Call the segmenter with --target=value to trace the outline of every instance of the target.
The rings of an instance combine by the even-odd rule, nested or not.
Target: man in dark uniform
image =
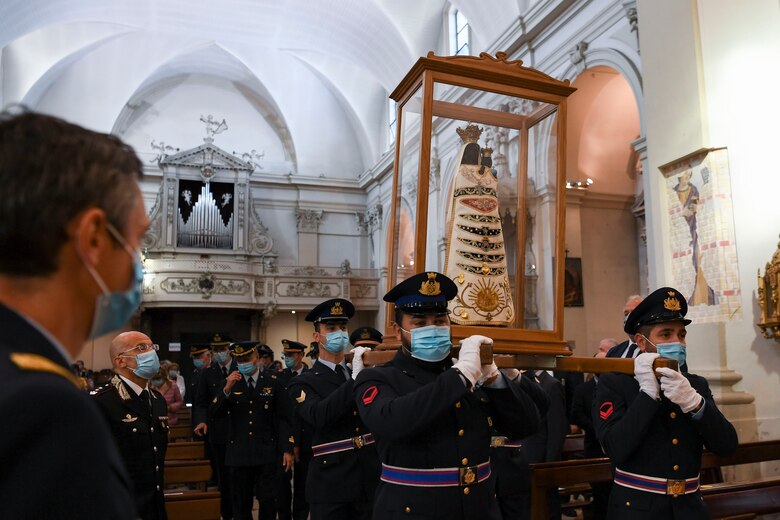
[[[494,363],[481,365],[479,351],[481,345],[493,342],[484,336],[472,336],[462,341],[458,362],[453,363],[447,302],[458,294],[454,282],[442,274],[430,272],[415,275],[400,283],[384,296],[384,300],[396,304],[394,332],[403,345],[392,361],[384,366],[362,370],[356,383],[355,394],[360,415],[376,438],[382,464],[381,480],[375,498],[374,519],[409,518],[442,519],[501,519],[492,484],[489,454],[493,429],[510,438],[522,438],[536,431],[540,425],[538,411],[530,396],[500,373]]]
[[[210,365],[212,361],[212,354],[208,343],[198,343],[190,346],[190,355],[193,366],[193,371],[191,376],[187,393],[187,401],[192,404],[192,424],[194,425],[193,432],[196,438],[201,438],[204,442],[204,449],[205,455],[210,461],[212,469],[212,475],[209,485],[216,485],[218,481],[217,477],[218,471],[217,463],[208,441],[207,427],[208,417],[208,408],[204,407],[204,403],[198,401],[196,396],[200,386],[200,379],[203,373]]]
[[[581,428],[584,433],[584,454],[586,458],[599,458],[605,456],[596,436],[592,420],[592,408],[597,384],[600,377],[597,373],[591,378],[577,388],[575,392],[572,410],[572,422]],[[596,520],[602,520],[606,518],[609,495],[612,487],[612,482],[590,482],[593,497],[591,519]],[[593,357],[598,358],[606,357],[606,351],[600,351]]]
[[[238,369],[236,363],[232,358],[229,351],[230,338],[216,333],[209,342],[212,352],[212,361],[209,367],[204,370],[201,375],[197,392],[197,399],[194,405],[207,409],[224,388],[224,382],[228,375]],[[233,519],[232,499],[229,470],[225,464],[228,430],[228,421],[226,416],[221,415],[216,417],[209,416],[205,428],[199,425],[201,431],[208,434],[208,442],[215,462],[217,466],[217,479],[221,496],[221,502],[220,509],[223,520]]]
[[[703,446],[718,455],[727,456],[737,449],[738,439],[734,428],[716,407],[706,379],[687,372],[686,349],[687,302],[676,289],[665,287],[654,291],[630,313],[625,325],[625,332],[634,336],[641,353],[634,359],[635,375],[605,374],[599,379],[593,411],[593,421],[597,437],[614,465],[614,481],[607,519],[679,519],[692,520],[709,518],[699,490],[699,474]],[[653,370],[652,363],[659,356],[677,360],[681,371],[664,368]]]
[[[376,329],[369,327],[360,327],[352,332],[350,336],[350,343],[356,347],[361,346],[366,348],[372,350],[382,343],[383,335],[381,332]]]
[[[490,454],[492,468],[496,486],[496,496],[503,520],[518,520],[530,518],[530,503],[531,471],[527,455],[523,448],[523,439],[511,439],[497,434],[492,437]],[[531,397],[539,412],[540,417],[544,420],[550,405],[550,397],[535,378],[524,376],[516,369],[502,369],[506,377],[520,385],[523,391]]]
[[[319,356],[319,346],[318,342],[314,341],[310,343],[310,349],[308,353],[305,355],[308,357],[312,360],[312,364],[318,360]]]
[[[283,465],[288,469],[292,464],[292,445],[288,440],[290,433],[286,401],[276,375],[261,371],[258,342],[246,341],[230,345],[231,353],[237,364],[237,369],[228,375],[222,388],[213,399],[209,412],[214,417],[225,417],[228,421],[228,440],[225,463],[230,469],[231,487],[233,495],[233,513],[236,520],[252,520],[253,497],[257,497],[259,504],[259,520],[273,520],[276,516],[276,480],[277,465]]]
[[[547,372],[542,370],[524,372],[520,379],[526,392],[534,398],[534,403],[540,408],[540,398],[534,393],[541,390],[547,398],[546,409],[537,432],[524,438],[520,444],[514,440],[508,444],[517,450],[511,464],[499,465],[496,469],[497,488],[500,508],[504,519],[527,520],[531,518],[531,500],[530,495],[532,471],[530,464],[560,460],[563,446],[569,427],[566,412],[564,390],[562,384]],[[550,488],[547,494],[549,519],[561,519],[560,501],[557,488]],[[506,447],[499,449],[499,455],[505,455]]]
[[[312,520],[331,520],[370,519],[374,493],[379,474],[379,465],[373,439],[358,415],[354,401],[352,376],[344,361],[345,351],[349,343],[347,328],[348,321],[354,314],[354,306],[347,300],[338,298],[326,301],[317,306],[306,316],[306,320],[314,323],[314,338],[320,345],[320,356],[309,371],[291,379],[288,392],[295,401],[296,413],[312,431],[313,457],[309,467],[306,486],[306,497],[309,502]]]
[[[257,350],[259,356],[260,364],[260,369],[265,372],[266,371],[273,371],[272,366],[274,359],[274,353],[272,349],[267,345],[259,344]]]
[[[167,405],[163,397],[149,388],[149,380],[157,374],[160,364],[157,355],[157,346],[143,333],[131,331],[116,336],[110,346],[111,360],[115,374],[109,383],[91,393],[101,409],[110,427],[133,484],[136,506],[139,516],[144,520],[166,520],[163,476],[166,446],[168,440]]]
[[[305,486],[309,463],[312,457],[312,439],[310,429],[296,413],[292,419],[292,438],[294,445],[294,463],[292,471],[279,471],[278,510],[279,520],[304,520],[308,517],[309,507],[306,501]],[[286,367],[279,376],[280,384],[283,388],[287,388],[291,379],[309,370],[308,366],[302,360],[306,346],[300,342],[284,339],[282,340],[284,359]],[[293,407],[294,403],[290,398],[290,406]]]
[[[130,481],[109,430],[95,403],[77,385],[68,368],[88,340],[121,327],[134,314],[141,296],[137,251],[149,223],[138,184],[144,167],[133,151],[116,137],[90,131],[56,118],[18,111],[0,113],[0,223],[0,382],[0,416],[3,420],[0,448],[0,517],[12,519],[43,518],[136,518]],[[105,306],[116,299],[120,306]]]

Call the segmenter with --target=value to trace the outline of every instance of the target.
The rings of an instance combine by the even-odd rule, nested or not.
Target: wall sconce
[[[772,257],[771,261],[766,263],[764,275],[762,276],[759,267],[757,276],[758,282],[758,298],[761,311],[760,321],[757,324],[761,330],[764,337],[780,342],[780,288],[778,285],[780,282],[780,242],[778,242],[778,247]]]
[[[570,189],[585,190],[589,188],[594,182],[591,178],[587,178],[586,181],[572,181],[566,180],[566,189]]]

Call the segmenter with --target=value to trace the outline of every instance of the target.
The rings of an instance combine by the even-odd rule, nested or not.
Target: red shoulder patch
[[[612,401],[608,402],[605,402],[600,406],[599,411],[600,419],[605,420],[610,416],[611,416],[614,410]]]
[[[362,397],[362,401],[364,405],[368,405],[372,403],[378,394],[378,388],[375,386],[371,386],[363,393]]]

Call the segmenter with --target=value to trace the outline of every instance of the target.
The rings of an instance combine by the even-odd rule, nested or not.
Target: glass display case
[[[507,59],[506,54],[471,56],[440,57],[430,53],[415,64],[390,97],[397,102],[397,130],[388,255],[388,288],[413,274],[429,270],[447,274],[459,287],[459,295],[450,305],[454,340],[481,333],[494,339],[494,352],[569,355],[563,340],[563,285],[565,185],[564,177],[566,98],[576,90],[568,84]]]

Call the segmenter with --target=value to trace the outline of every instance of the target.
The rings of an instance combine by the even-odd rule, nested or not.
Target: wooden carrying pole
[[[494,360],[499,368],[536,369],[572,372],[605,373],[613,372],[634,375],[634,360],[622,358],[586,358],[555,356],[543,356],[519,354],[494,354],[492,345],[483,345],[480,354],[482,364],[491,364]],[[393,348],[366,352],[363,356],[364,366],[375,366],[387,363],[395,357],[397,351]],[[677,361],[663,358],[657,358],[654,363],[653,368],[666,367],[678,370]],[[457,357],[460,346],[453,346],[452,351],[453,356]],[[351,361],[352,354],[347,354],[347,360]]]

